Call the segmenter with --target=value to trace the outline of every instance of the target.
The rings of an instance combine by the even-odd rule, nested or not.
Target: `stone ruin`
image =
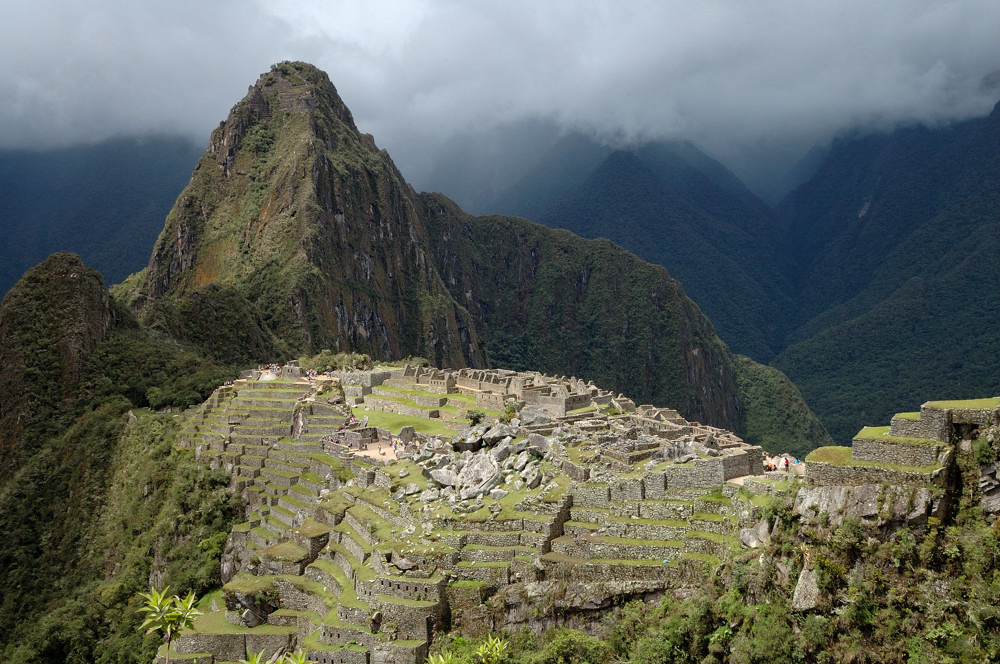
[[[784,475],[763,473],[764,452],[727,431],[687,421],[674,410],[641,405],[575,378],[499,370],[439,370],[410,367],[343,374],[311,381],[287,377],[267,381],[248,376],[222,388],[189,416],[180,440],[205,462],[227,471],[245,506],[245,521],[232,528],[223,557],[221,594],[209,598],[214,608],[174,641],[173,657],[222,662],[297,647],[318,663],[421,663],[436,632],[452,628],[470,636],[503,629],[544,629],[555,621],[584,628],[620,602],[697,584],[711,571],[744,548],[740,532],[758,525],[763,496],[780,489]],[[369,424],[358,408],[409,415],[413,424],[395,433]],[[488,414],[482,425],[470,427],[464,413],[475,406]],[[497,421],[508,403],[518,410],[511,422]],[[449,434],[428,435],[420,422],[434,423]]]

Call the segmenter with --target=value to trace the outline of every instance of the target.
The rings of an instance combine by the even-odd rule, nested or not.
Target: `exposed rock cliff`
[[[142,285],[132,299],[146,322],[210,351],[227,346],[230,335],[247,326],[269,331],[245,349],[245,359],[262,357],[280,350],[348,349],[381,357],[424,356],[443,364],[479,366],[485,361],[467,314],[450,298],[426,253],[428,231],[413,206],[413,195],[386,153],[377,149],[371,136],[361,134],[325,73],[303,63],[281,63],[262,76],[211,137],[210,146],[170,214],[155,247]],[[230,304],[210,330],[182,326],[171,313],[211,284],[227,294]]]
[[[361,134],[326,74],[305,63],[281,63],[262,76],[213,134],[208,149],[168,217],[146,269],[118,289],[145,323],[220,360],[236,364],[326,349],[360,351],[385,360],[420,355],[438,366],[530,368],[591,379],[647,402],[671,404],[688,418],[742,431],[746,405],[740,403],[733,358],[702,313],[664,269],[650,265],[607,241],[591,241],[512,217],[471,217],[441,195],[416,195],[371,136]]]
[[[663,268],[645,262],[608,241],[589,241],[565,231],[550,229],[513,217],[484,217],[473,219],[442,196],[424,195],[423,200],[441,274],[453,294],[473,316],[484,338],[491,362],[502,366],[576,375],[637,396],[640,400],[671,404],[690,418],[737,430],[739,423],[739,408],[731,356],[701,312]]]

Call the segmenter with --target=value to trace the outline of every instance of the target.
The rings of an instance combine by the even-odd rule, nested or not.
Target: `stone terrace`
[[[181,438],[203,460],[230,473],[233,489],[243,496],[247,519],[232,529],[223,558],[221,594],[206,598],[195,629],[176,638],[173,656],[208,662],[237,661],[252,653],[300,646],[317,663],[421,663],[436,630],[455,627],[467,634],[516,627],[530,611],[517,609],[517,589],[529,582],[543,585],[586,580],[612,603],[693,583],[740,549],[740,529],[758,522],[761,504],[776,483],[762,475],[763,452],[728,432],[686,421],[672,410],[641,406],[577,380],[501,371],[380,370],[313,381],[297,380],[297,370],[285,368],[280,381],[265,373],[223,387],[189,416]],[[369,409],[380,400],[404,399],[431,412],[392,416],[409,424],[396,436],[383,428],[346,423],[352,394]],[[491,422],[445,435],[429,435],[420,428],[449,418],[456,425],[463,416],[446,409],[479,406],[494,415]],[[510,401],[520,414],[511,424],[495,423],[495,417]],[[384,457],[353,442],[378,441],[394,452]],[[506,611],[488,613],[485,600],[502,596]]]
[[[919,411],[894,415],[888,427],[865,427],[853,439],[851,448],[833,446],[816,449],[806,458],[806,476],[809,484],[816,486],[852,486],[874,484],[901,486],[943,486],[947,478],[946,468],[953,457],[952,445],[974,439],[979,431],[996,422],[1000,416],[1000,398],[975,400],[926,402]]]

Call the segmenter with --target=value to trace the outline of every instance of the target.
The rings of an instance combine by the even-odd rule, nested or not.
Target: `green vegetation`
[[[328,349],[324,349],[312,357],[304,356],[299,358],[299,366],[305,369],[311,369],[321,373],[329,371],[348,370],[360,370],[372,368],[372,358],[364,354],[344,352],[334,353]]]
[[[168,597],[169,586],[160,591],[152,587],[149,593],[139,593],[146,603],[136,611],[144,614],[145,618],[140,627],[150,633],[160,632],[165,642],[166,662],[169,664],[170,658],[171,643],[175,635],[182,630],[191,628],[196,617],[202,614],[196,607],[196,600],[193,590],[183,599],[176,595]]]
[[[743,356],[736,356],[734,363],[739,397],[745,413],[743,425],[739,430],[744,440],[750,444],[759,445],[772,454],[788,452],[798,458],[806,456],[812,449],[833,443],[832,439],[806,404],[795,385],[782,373],[772,368],[763,366]]]
[[[962,400],[938,401],[931,401],[924,404],[929,408],[942,409],[976,409],[993,410],[1000,407],[1000,397]]]
[[[209,471],[191,452],[173,451],[182,416],[144,411],[154,386],[162,403],[180,406],[203,400],[229,372],[166,341],[154,340],[138,328],[133,318],[101,289],[99,276],[83,267],[74,255],[56,255],[17,284],[0,307],[0,363],[9,379],[3,382],[3,417],[14,415],[13,422],[4,421],[0,471],[0,530],[5,537],[0,556],[0,661],[143,662],[151,660],[158,645],[153,637],[141,638],[138,594],[147,589],[155,563],[157,577],[170,586],[200,593],[218,584],[219,554],[237,507],[227,491],[228,475]]]

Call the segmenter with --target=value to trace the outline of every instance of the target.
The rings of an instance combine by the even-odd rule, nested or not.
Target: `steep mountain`
[[[215,581],[221,544],[209,545],[209,537],[227,527],[234,514],[224,481],[189,456],[169,454],[177,429],[176,417],[130,410],[150,403],[146,394],[181,407],[203,400],[228,372],[143,333],[127,310],[116,304],[102,285],[101,275],[72,254],[58,253],[27,272],[0,303],[0,364],[5,376],[0,391],[0,535],[0,660],[7,662],[73,662],[150,660],[152,641],[143,646],[134,597],[152,583],[178,583],[200,588]]]
[[[815,178],[792,193],[778,209],[791,238],[792,252],[798,259],[797,307],[802,322],[774,363],[795,381],[837,440],[847,440],[859,419],[876,422],[890,415],[894,404],[945,393],[963,397],[1000,392],[1000,342],[995,323],[1000,315],[1000,272],[996,239],[1000,228],[1000,104],[990,116],[942,128],[914,127],[889,134],[845,139],[837,143]]]
[[[441,196],[422,197],[442,278],[473,316],[492,361],[499,366],[555,372],[582,376],[619,391],[630,391],[655,402],[670,403],[696,419],[739,427],[739,405],[730,355],[706,319],[662,268],[645,263],[607,241],[588,242],[568,232],[553,231],[514,217],[470,217]]]
[[[721,169],[714,173],[727,189],[694,167],[671,146],[649,145],[634,152],[617,150],[602,161],[568,197],[550,207],[538,220],[549,226],[565,228],[587,238],[606,237],[646,260],[665,266],[716,325],[722,338],[735,350],[766,361],[779,349],[785,329],[784,320],[789,304],[788,260],[766,206],[732,179],[725,181]]]
[[[5,293],[26,270],[54,252],[69,250],[81,255],[85,262],[102,272],[110,283],[118,282],[148,262],[150,246],[162,228],[163,218],[188,180],[201,151],[186,139],[171,137],[149,137],[141,139],[118,138],[91,145],[41,151],[0,151],[0,245],[3,255],[0,265],[0,294]]]
[[[414,195],[384,151],[379,152],[370,136],[362,135],[325,74],[306,64],[283,63],[261,77],[213,134],[208,149],[167,218],[144,274],[129,282],[130,301],[145,323],[218,356],[221,349],[242,349],[242,360],[322,348],[363,352],[379,357],[425,356],[442,365],[481,365],[485,360],[467,314],[451,300],[426,253],[427,232],[412,203]],[[201,309],[203,325],[185,325],[186,311]],[[199,299],[207,303],[223,299],[227,305],[213,312],[197,305]],[[240,344],[244,326],[255,329],[253,345]]]
[[[370,136],[362,135],[326,75],[304,63],[282,63],[263,75],[212,136],[210,146],[167,219],[147,268],[115,290],[149,327],[225,362],[258,361],[298,351],[349,350],[389,359],[421,354],[440,366],[526,366],[593,379],[642,399],[673,404],[689,417],[740,430],[747,405],[740,402],[732,359],[707,320],[666,273],[605,242],[591,242],[519,220],[498,217],[472,218],[442,196],[417,196]]]

